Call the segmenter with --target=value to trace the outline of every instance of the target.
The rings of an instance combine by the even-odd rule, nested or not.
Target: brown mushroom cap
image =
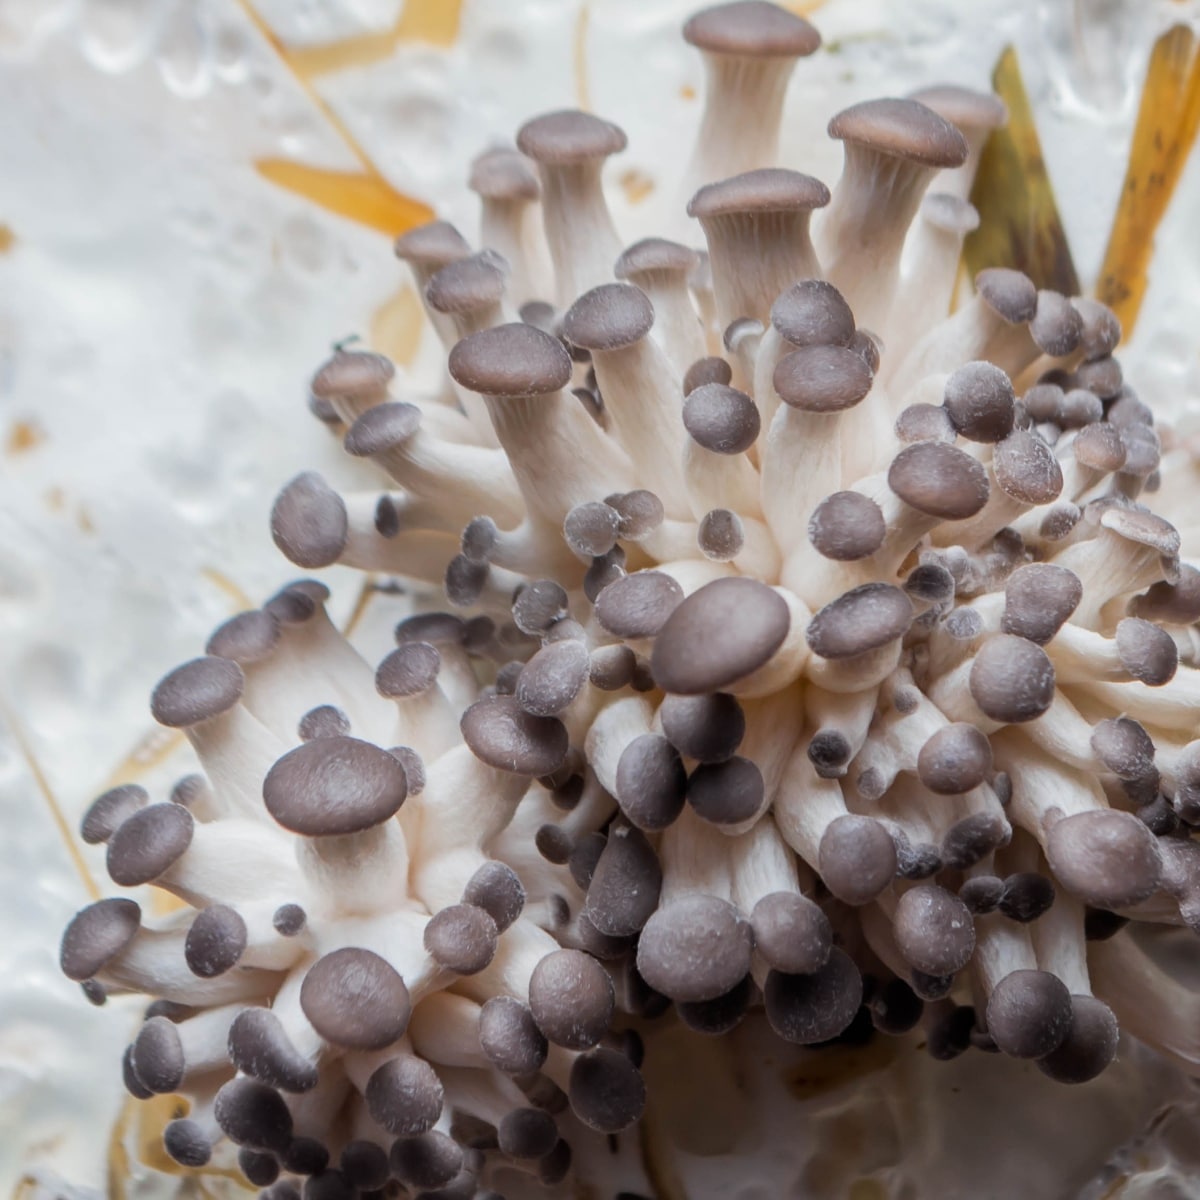
[[[366,399],[376,397],[385,392],[395,373],[394,365],[385,356],[372,352],[352,350],[338,350],[314,375],[310,384],[310,391],[315,398],[328,401],[335,398]]]
[[[819,905],[797,892],[773,892],[760,898],[755,905],[750,918],[757,950],[773,970],[789,974],[811,974],[821,969],[828,960],[832,945],[832,928],[828,918]]]
[[[608,937],[628,937],[639,932],[657,907],[661,888],[662,874],[657,854],[645,835],[637,828],[623,822],[614,822],[587,881],[585,911],[590,921],[600,933]]]
[[[472,334],[455,345],[449,354],[448,367],[453,379],[468,390],[497,397],[511,397],[547,394],[559,391],[569,383],[571,376],[571,359],[560,340],[528,324],[519,322],[494,327]]]
[[[1039,348],[1051,356],[1062,357],[1074,351],[1082,337],[1083,323],[1081,316],[1066,297],[1055,291],[1041,289],[1038,293],[1036,312],[1029,326],[1030,333]]]
[[[854,1019],[862,1002],[862,977],[852,959],[840,948],[834,947],[824,965],[815,973],[790,975],[773,970],[769,972],[764,989],[764,999],[767,1018],[774,1031],[785,1040],[794,1044],[811,1045],[830,1040],[843,1032]]]
[[[776,366],[773,377],[773,387],[783,401],[790,406],[811,413],[825,414],[841,412],[859,403],[870,391],[874,377],[869,367],[857,353],[847,347],[824,345],[800,346],[783,357]]]
[[[1008,110],[1003,100],[993,93],[983,92],[951,84],[930,85],[910,93],[910,98],[921,103],[960,129],[992,129],[1004,125],[1008,119]]]
[[[972,698],[983,713],[994,720],[1006,723],[1017,723],[1032,720],[1040,716],[1050,707],[1055,695],[1055,674],[1052,662],[1040,646],[1024,638],[1002,633],[991,638],[980,648],[971,667],[968,684]]]
[[[882,823],[871,817],[848,814],[836,818],[828,825],[821,839],[818,855],[818,868],[822,879],[833,895],[846,904],[861,906],[876,898],[893,880],[898,869],[895,842]]]
[[[488,249],[458,260],[439,269],[425,287],[425,299],[435,311],[445,314],[454,314],[476,312],[498,303],[503,297],[510,269],[506,260],[495,251]]]
[[[324,567],[336,562],[344,550],[348,535],[348,516],[343,500],[317,472],[306,471],[289,481],[276,498],[271,510],[270,523],[272,537],[277,547],[292,562],[308,569]]]
[[[117,885],[128,887],[137,886],[159,878],[186,852],[194,834],[195,820],[185,807],[173,803],[158,803],[144,808],[124,821],[108,841],[106,863],[110,876]]]
[[[952,795],[965,793],[980,785],[991,773],[993,761],[990,741],[978,728],[968,723],[952,723],[938,730],[927,739],[918,755],[917,771],[922,783],[936,794]]]
[[[613,351],[640,341],[652,328],[655,316],[652,304],[641,289],[629,283],[615,282],[600,285],[583,294],[565,313],[562,323],[562,334],[575,346],[595,352]]]
[[[540,1070],[546,1059],[548,1051],[548,1040],[538,1027],[528,1006],[511,996],[494,996],[484,1003],[480,1014],[479,1035],[480,1046],[491,1063],[499,1070],[514,1076],[530,1075]]]
[[[812,55],[822,43],[819,32],[804,19],[767,0],[736,0],[704,9],[692,15],[683,25],[683,38],[690,44],[708,53],[762,58],[777,57],[795,58]]]
[[[1147,898],[1159,887],[1162,870],[1162,857],[1153,834],[1133,814],[1119,810],[1101,809],[1077,814],[1058,820],[1049,831],[1046,843],[1046,855],[1055,877],[1066,889],[1094,907],[1108,909],[1126,908]]]
[[[771,324],[784,339],[795,346],[825,345],[850,347],[856,331],[853,313],[842,295],[834,285],[824,280],[806,279],[797,282],[780,294],[771,307]]]
[[[422,1059],[410,1054],[400,1054],[379,1066],[369,1078],[364,1095],[371,1118],[389,1132],[402,1137],[415,1137],[426,1132],[436,1124],[442,1112],[444,1093],[442,1084],[433,1068]]]
[[[951,373],[945,386],[943,403],[957,432],[971,441],[996,444],[1013,431],[1015,398],[1011,381],[1003,370],[989,362],[979,361],[965,364]]]
[[[389,1155],[389,1163],[394,1176],[417,1193],[442,1188],[452,1182],[462,1169],[464,1158],[463,1149],[450,1137],[435,1129],[416,1136],[398,1139],[393,1143]]]
[[[1163,686],[1175,676],[1179,662],[1179,646],[1167,631],[1148,621],[1135,617],[1127,617],[1118,622],[1115,638],[1122,665],[1137,680],[1149,686]]]
[[[291,1143],[293,1128],[292,1116],[283,1099],[276,1090],[256,1080],[244,1078],[231,1079],[220,1087],[215,1098],[213,1114],[222,1131],[236,1144],[254,1149],[282,1154]]]
[[[834,660],[856,656],[885,645],[903,636],[911,624],[914,612],[911,600],[903,590],[893,585],[881,583],[868,583],[852,589],[827,604],[814,615],[806,631],[806,639],[813,652],[824,658]]]
[[[528,159],[511,147],[495,147],[481,153],[472,161],[468,183],[469,188],[484,200],[509,201],[533,201],[540,197],[540,188],[536,175]]]
[[[792,212],[822,208],[830,202],[830,190],[817,179],[785,168],[769,167],[749,171],[724,180],[704,185],[697,191],[688,204],[688,215],[700,220],[749,213]]]
[[[930,441],[952,443],[958,435],[949,415],[943,406],[926,403],[917,403],[907,406],[900,412],[894,424],[894,431],[898,440],[907,443]]]
[[[712,1000],[731,990],[748,973],[753,945],[751,926],[729,902],[713,896],[691,893],[656,911],[642,930],[637,949],[637,971],[651,987],[677,1001],[690,1002]]]
[[[899,498],[922,513],[946,520],[961,520],[974,515],[984,507],[989,493],[987,473],[977,459],[953,446],[939,442],[919,442],[904,447],[893,460],[888,470],[888,485]]]
[[[649,733],[635,738],[623,750],[616,772],[616,796],[622,812],[638,828],[649,831],[665,828],[679,816],[685,800],[687,777],[679,752],[665,737]]]
[[[1005,493],[1023,503],[1033,505],[1047,504],[1057,499],[1062,491],[1063,477],[1060,465],[1050,446],[1033,431],[1019,429],[1012,432],[997,444],[993,453],[992,468],[997,482]]]
[[[744,392],[720,383],[712,382],[697,386],[687,394],[683,408],[683,421],[688,433],[698,445],[711,452],[723,454],[739,454],[748,449],[757,439],[761,426],[761,416],[752,398]]]
[[[205,656],[186,663],[167,674],[156,686],[151,698],[151,713],[160,724],[174,728],[186,728],[214,718],[229,710],[241,697],[244,686],[244,676],[239,666],[229,659],[212,656]]]
[[[88,905],[75,915],[65,929],[60,946],[60,967],[66,977],[74,982],[83,982],[95,976],[107,962],[127,947],[139,930],[141,909],[137,903],[127,898],[106,898]]]
[[[852,491],[839,491],[824,498],[813,511],[808,524],[808,539],[821,556],[837,561],[853,561],[868,557],[880,548],[886,535],[886,522],[877,503],[863,494]]]
[[[530,1009],[539,1028],[553,1044],[576,1050],[586,1049],[598,1043],[609,1028],[615,1005],[613,984],[608,974],[592,956],[579,950],[563,949],[547,954],[534,969],[529,984]]]
[[[474,873],[464,889],[463,902],[481,907],[491,917],[499,932],[506,930],[520,914],[525,904],[526,896],[524,887],[516,873],[506,864],[496,861],[488,861],[481,865]]]
[[[493,960],[498,944],[498,930],[490,915],[483,908],[467,903],[446,907],[433,916],[426,925],[423,937],[425,948],[438,964],[461,975],[471,975],[483,970]]]
[[[967,159],[968,147],[960,131],[930,108],[914,100],[885,98],[860,102],[842,111],[831,120],[828,127],[829,136],[884,155],[900,158],[929,167],[947,168],[960,166]]]
[[[1102,506],[1099,519],[1100,525],[1126,539],[1148,547],[1161,555],[1170,556],[1178,555],[1181,547],[1180,534],[1168,521],[1144,508],[1113,503]]]
[[[277,1015],[268,1008],[250,1007],[239,1013],[230,1028],[228,1046],[231,1060],[238,1070],[273,1087],[296,1093],[311,1090],[318,1081],[316,1066],[294,1048]]]
[[[561,110],[539,116],[525,123],[518,132],[516,142],[521,152],[538,163],[549,165],[566,165],[601,159],[624,150],[627,144],[626,135],[618,126],[588,113],[575,110]]]
[[[696,251],[679,243],[660,237],[651,237],[637,241],[625,249],[614,264],[614,275],[619,280],[631,280],[635,282],[640,275],[679,273],[686,278],[696,267],[700,258]]]
[[[535,716],[524,711],[513,696],[494,696],[479,700],[465,711],[460,723],[463,738],[475,756],[490,767],[518,774],[536,776],[550,775],[562,765],[568,750],[568,732],[557,718]]]
[[[994,312],[1009,324],[1027,323],[1033,319],[1037,310],[1038,289],[1023,272],[1007,268],[987,268],[977,274],[974,281],[977,292]]]
[[[301,985],[300,1003],[305,1015],[319,1034],[330,1042],[347,1049],[375,1050],[384,1048],[399,1039],[407,1027],[412,1007],[408,990],[402,978],[388,962],[370,950],[356,947],[344,947],[323,956],[310,968]]]
[[[1050,641],[1075,610],[1082,598],[1082,585],[1078,577],[1070,570],[1052,563],[1033,563],[1020,567],[1010,575],[1005,584],[1005,606],[1001,626],[1003,631],[1042,645]]]
[[[898,901],[893,919],[896,943],[906,961],[914,968],[927,974],[940,977],[954,974],[967,964],[975,949],[975,933],[971,914],[964,902],[952,893],[935,884],[920,884],[903,893]]]
[[[395,256],[405,262],[436,268],[471,254],[470,246],[455,227],[447,221],[435,220],[411,229],[395,240],[394,249]]]
[[[259,608],[238,614],[219,626],[210,637],[205,649],[207,655],[230,659],[242,665],[258,662],[270,656],[278,643],[281,631],[280,622],[271,614]]]
[[[315,837],[357,833],[383,823],[397,812],[407,796],[407,776],[401,763],[388,752],[372,744],[349,737],[326,737],[302,744],[280,758],[269,770],[263,782],[263,797],[267,810],[278,823],[292,832]]]
[[[197,915],[187,933],[184,948],[185,960],[192,973],[202,978],[214,978],[232,969],[240,960],[248,944],[248,931],[244,920],[236,910],[224,904],[212,904]]]
[[[787,637],[791,616],[786,602],[773,589],[748,577],[728,577],[709,582],[684,600],[674,611],[657,634],[651,658],[651,669],[658,686],[680,695],[693,695],[722,689],[755,671],[769,661]]]
[[[658,635],[683,601],[683,592],[676,580],[662,571],[642,570],[619,578],[603,589],[596,600],[594,614],[597,621],[607,632],[626,638],[643,638]]]
[[[1070,1032],[1072,1016],[1071,997],[1066,987],[1057,976],[1041,970],[1017,970],[1001,979],[990,996],[987,1006],[987,1030],[1003,1053],[1019,1058],[1042,1059],[1060,1046]]]

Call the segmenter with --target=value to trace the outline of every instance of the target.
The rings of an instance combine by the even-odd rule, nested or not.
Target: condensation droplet
[[[209,36],[200,14],[188,5],[179,6],[167,23],[159,42],[156,60],[161,76],[170,90],[183,98],[196,99],[207,93],[212,83],[212,48]]]
[[[119,74],[130,70],[144,60],[154,43],[158,27],[169,7],[155,0],[85,0],[79,28],[79,46],[86,60],[99,70],[109,73]]]

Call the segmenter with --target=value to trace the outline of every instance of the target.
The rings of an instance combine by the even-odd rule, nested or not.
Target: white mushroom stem
[[[275,927],[273,917],[279,906],[277,900],[260,900],[238,905],[236,911],[246,925],[247,945],[237,964],[237,969],[254,968],[276,971],[290,970],[310,949],[311,939],[305,930],[296,936],[282,937]]]
[[[456,983],[456,990],[481,1004],[496,995],[509,995],[527,1003],[530,979],[539,962],[547,955],[562,948],[554,937],[527,920],[521,919],[508,928],[500,939],[496,955],[484,970],[473,975],[461,977]]]
[[[854,760],[862,749],[868,735],[868,731],[877,709],[879,688],[869,688],[848,692],[836,692],[814,685],[804,688],[805,711],[809,727],[817,734],[838,734],[844,739],[847,750],[846,765]],[[844,764],[836,773],[836,778],[845,775],[847,768]]]
[[[819,778],[807,756],[806,738],[793,751],[774,802],[773,813],[777,828],[788,845],[813,869],[819,871],[819,850],[822,837],[832,821],[848,813],[841,786],[837,780]]]
[[[1086,628],[1094,628],[1102,623],[1102,610],[1110,603],[1143,591],[1166,577],[1161,553],[1153,547],[1134,542],[1100,525],[1092,537],[1083,537],[1067,546],[1055,557],[1055,563],[1073,571],[1083,584],[1083,597],[1072,618],[1075,623]]]
[[[458,714],[436,682],[419,695],[393,697],[398,716],[395,743],[415,749],[425,762],[432,762],[444,753],[460,743]]]
[[[915,771],[920,750],[929,739],[948,724],[947,716],[916,687],[909,670],[901,668],[888,677],[879,691],[882,712],[871,728],[854,760],[853,775],[858,780],[867,772],[872,773],[869,790],[880,796],[889,789],[899,773]],[[897,693],[902,687],[905,711],[897,706]]]
[[[185,732],[211,785],[210,795],[206,800],[212,819],[229,816],[260,822],[267,818],[262,801],[261,783],[272,765],[286,751],[287,744],[249,711],[251,679],[256,669],[252,666],[248,672],[243,700],[217,716],[187,728]],[[295,724],[293,720],[289,733],[294,736]]]
[[[1026,738],[1014,727],[993,736],[992,743],[997,767],[1008,774],[1012,787],[1012,798],[1009,805],[1010,819],[1034,836],[1044,849],[1049,829],[1058,819],[1109,807],[1098,779],[1061,763]]]
[[[297,839],[296,857],[306,882],[319,899],[321,909],[331,915],[369,915],[388,911],[406,903],[409,854],[404,835],[398,822],[389,819],[380,825],[358,833],[324,837]]]
[[[445,1085],[444,1067],[479,1068],[490,1070],[491,1064],[482,1051],[479,1041],[480,1004],[469,998],[446,991],[429,994],[414,1008],[406,1033],[416,1054],[438,1065],[439,1076]]]
[[[456,540],[451,534],[418,529],[401,531],[389,537],[379,532],[375,519],[376,497],[364,497],[366,505],[347,505],[349,520],[346,544],[337,561],[339,565],[358,570],[404,577],[428,584],[440,584],[445,574],[446,565],[459,549]]]
[[[729,866],[733,901],[748,917],[761,897],[777,892],[799,892],[800,888],[794,854],[782,837],[773,818],[766,816],[745,833],[731,842]]]
[[[593,160],[565,163],[538,163],[542,187],[542,204],[545,233],[555,271],[558,307],[565,309],[587,290],[611,280],[613,263],[621,252],[621,243],[606,203],[601,179],[603,160]]]
[[[1200,670],[1189,667],[1180,667],[1170,682],[1159,687],[1150,687],[1140,682],[1117,683],[1098,681],[1081,681],[1073,685],[1086,691],[1087,696],[1103,703],[1114,711],[1133,718],[1144,725],[1188,733],[1196,732],[1196,715],[1200,710]]]
[[[1195,992],[1160,968],[1124,933],[1108,940],[1089,943],[1088,956],[1094,993],[1112,1009],[1122,1029],[1155,1049],[1191,1075],[1200,1075],[1200,1013]]]
[[[480,1055],[481,1062],[472,1065],[455,1063],[447,1068],[442,1065],[444,1060],[437,1058],[438,1074],[443,1086],[449,1107],[472,1115],[495,1126],[499,1125],[506,1115],[516,1109],[528,1107],[529,1101],[513,1081],[496,1071],[485,1057]]]
[[[952,610],[953,620],[942,620],[934,627],[926,644],[928,649],[927,673],[932,678],[937,678],[947,674],[976,652],[985,639],[1001,631],[1005,602],[1004,593],[994,592],[977,597],[967,604],[958,605]]]
[[[621,756],[628,745],[636,738],[652,731],[655,711],[651,702],[638,694],[620,698],[603,708],[592,723],[587,735],[584,748],[587,761],[602,787],[611,794],[616,795],[616,773]]]
[[[798,680],[815,658],[808,647],[805,634],[813,613],[786,587],[779,586],[772,588],[788,605],[790,619],[788,631],[782,644],[772,657],[761,667],[742,679],[730,684],[726,690],[742,699],[747,699],[771,695],[782,690]]]
[[[971,966],[986,998],[1003,978],[1018,970],[1037,970],[1038,964],[1028,926],[1011,920],[999,913],[989,913],[975,917],[976,944]],[[976,1014],[982,1022],[983,1009]]]
[[[1038,968],[1058,976],[1072,995],[1092,995],[1088,970],[1088,953],[1084,927],[1084,907],[1080,901],[1059,889],[1050,908],[1031,924],[1030,931]]]
[[[632,343],[613,350],[593,351],[592,361],[614,435],[633,463],[637,479],[661,498],[668,517],[685,518],[690,511],[678,450],[687,439],[681,415],[681,381],[666,354],[651,337],[643,337]]]
[[[700,818],[690,806],[685,806],[679,816],[661,835],[659,854],[663,878],[659,908],[667,908],[675,900],[699,894],[732,901],[731,854],[736,842],[729,839],[714,825]]]
[[[706,449],[689,437],[683,447],[683,474],[693,516],[698,520],[713,509],[722,508],[738,513],[743,519],[761,517],[761,479],[754,465],[746,454],[721,454]]]
[[[237,818],[226,818],[216,822],[195,824],[189,845],[184,853],[153,881],[156,886],[164,888],[200,909],[214,903],[237,905],[257,900],[264,896],[277,896],[291,900],[305,891],[294,858],[291,837],[260,822]]]
[[[330,1062],[327,1056],[315,1087],[303,1093],[284,1094],[285,1102],[292,1116],[294,1137],[309,1136],[325,1143],[329,1135],[329,1131],[350,1098],[353,1087],[344,1070],[347,1057]]]
[[[1092,749],[1090,741],[1093,729],[1061,691],[1057,691],[1048,710],[1040,716],[1023,724],[1022,732],[1052,758],[1082,771],[1103,774],[1108,771]]]
[[[1104,681],[1122,683],[1132,681],[1132,677],[1121,656],[1116,639],[1077,625],[1071,620],[1060,627],[1054,638],[1044,646],[1055,667],[1056,680],[1061,685]]]
[[[518,308],[531,300],[545,300],[553,294],[553,272],[543,227],[543,216],[540,203],[523,198],[484,197],[481,201],[480,245],[498,251],[511,266],[511,274],[506,289],[513,305]]]
[[[560,529],[566,515],[574,506],[633,488],[636,475],[628,457],[615,441],[600,429],[574,397],[558,392],[532,396],[486,397],[492,421],[528,510]],[[477,507],[476,512],[495,512],[494,503]]]
[[[403,979],[415,1007],[427,994],[449,982],[454,977],[433,959],[424,946],[423,937],[429,916],[413,907],[409,905],[375,916],[346,918],[321,929],[319,939],[325,941],[319,947],[323,954],[345,947],[360,947],[370,950],[386,960]]]
[[[738,750],[738,754],[756,763],[763,780],[763,800],[759,811],[752,817],[738,823],[720,826],[720,830],[737,841],[757,824],[771,806],[780,786],[803,722],[803,690],[798,687],[790,687],[758,700],[749,700],[743,704],[746,721],[746,733]]]
[[[683,273],[677,270],[656,271],[642,271],[629,276],[629,280],[641,289],[651,302],[655,317],[651,337],[659,344],[677,374],[681,377],[692,364],[708,353],[702,324]]]
[[[203,1009],[195,1015],[174,1025],[184,1060],[184,1081],[190,1085],[194,1077],[210,1071],[229,1068],[228,1034],[233,1021],[245,1007],[241,1002]]]

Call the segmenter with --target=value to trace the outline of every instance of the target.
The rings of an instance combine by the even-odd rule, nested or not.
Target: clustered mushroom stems
[[[165,676],[151,699],[157,721],[185,732],[203,768],[160,802],[132,783],[99,796],[82,822],[118,886],[166,888],[184,907],[158,920],[124,895],[88,905],[65,930],[61,967],[96,1002],[125,991],[154,997],[121,1067],[134,1096],[183,1092],[191,1109],[164,1129],[166,1153],[189,1168],[231,1161],[273,1200],[342,1200],[381,1192],[464,1198],[566,1180],[591,1137],[629,1131],[647,1103],[639,1066],[661,1022],[719,1037],[755,1011],[787,1042],[818,1046],[866,1024],[891,1037],[918,1029],[935,1058],[981,1049],[1027,1059],[1064,1084],[1095,1078],[1115,1056],[1119,1025],[1194,1072],[1196,1000],[1120,930],[1131,921],[1200,927],[1199,577],[1178,531],[1148,505],[1189,490],[1113,356],[1121,328],[1103,304],[1041,290],[1015,269],[988,269],[950,316],[960,247],[977,217],[965,199],[984,138],[1006,115],[996,98],[952,86],[853,105],[829,123],[846,159],[834,188],[773,161],[783,94],[794,65],[820,42],[807,21],[752,0],[706,10],[685,27],[707,62],[709,87],[686,226],[623,248],[603,198],[602,165],[627,142],[616,125],[580,111],[537,116],[471,167],[483,214],[480,247],[440,220],[397,241],[447,355],[447,374],[424,390],[369,351],[340,347],[314,376],[309,407],[379,474],[377,489],[342,496],[311,471],[285,486],[270,517],[276,545],[302,569],[340,564],[403,579],[419,598],[383,661],[372,667],[329,621],[324,585],[303,579],[218,628],[201,656]]]

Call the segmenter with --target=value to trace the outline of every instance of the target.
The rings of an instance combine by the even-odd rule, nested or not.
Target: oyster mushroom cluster
[[[204,654],[163,678],[151,701],[158,722],[185,731],[203,767],[160,803],[129,784],[96,799],[82,826],[121,888],[154,883],[186,906],[155,923],[129,898],[104,898],[76,915],[62,939],[62,967],[95,1000],[130,990],[155,998],[123,1061],[133,1095],[184,1093],[191,1111],[165,1127],[166,1152],[186,1167],[230,1157],[272,1199],[349,1200],[360,1194],[483,1197],[500,1176],[565,1188],[580,1139],[618,1134],[638,1121],[647,1099],[638,1064],[660,1021],[720,1037],[756,1008],[786,1042],[817,1046],[847,1035],[920,1033],[935,1058],[977,1050],[1028,1059],[1063,1084],[1091,1080],[1114,1058],[1120,1026],[1175,1059],[1195,1061],[1195,1038],[1171,1013],[1180,989],[1122,928],[1131,921],[1199,926],[1200,714],[1200,576],[1154,503],[1166,466],[1151,411],[1122,381],[1118,322],[1104,305],[1040,289],[1015,269],[984,270],[952,315],[962,240],[978,220],[966,198],[983,141],[1006,116],[997,98],[951,86],[853,105],[829,123],[846,156],[836,187],[774,163],[784,93],[795,63],[820,45],[812,25],[773,5],[752,0],[699,12],[683,29],[709,69],[702,130],[686,178],[696,185],[675,235],[623,245],[604,200],[602,168],[626,143],[615,124],[575,110],[539,116],[474,162],[469,181],[482,203],[479,249],[444,221],[410,231],[396,242],[447,355],[445,376],[421,390],[378,354],[340,348],[313,378],[310,408],[379,472],[374,490],[341,496],[311,472],[286,485],[270,518],[276,545],[302,569],[341,564],[423,585],[383,662],[367,663],[329,621],[324,585],[305,579],[215,630]]]

